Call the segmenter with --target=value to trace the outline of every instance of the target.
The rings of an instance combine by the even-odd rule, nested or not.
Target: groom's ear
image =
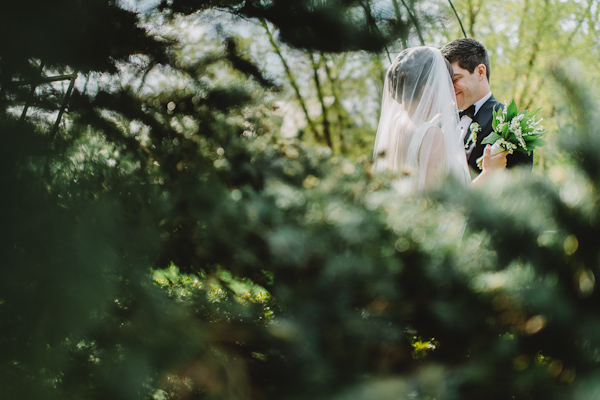
[[[487,69],[485,65],[484,64],[480,64],[475,67],[475,71],[473,71],[477,74],[478,80],[488,79],[487,78]]]

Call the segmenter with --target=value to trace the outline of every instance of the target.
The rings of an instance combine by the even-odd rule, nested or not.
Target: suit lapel
[[[471,143],[469,147],[466,151],[467,159],[472,168],[476,169],[476,164],[475,160],[483,154],[483,146],[481,143],[485,137],[491,133],[492,129],[492,121],[494,108],[502,107],[502,104],[497,101],[493,95],[481,106],[474,117],[473,122],[476,122],[480,125],[481,129],[477,135],[476,144]]]
[[[477,122],[482,128],[486,128],[491,121],[493,116],[493,112],[494,106],[498,104],[496,100],[492,95],[482,106],[481,108],[474,117],[474,122]]]

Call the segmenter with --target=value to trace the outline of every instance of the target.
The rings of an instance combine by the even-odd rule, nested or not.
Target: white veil
[[[381,114],[375,142],[373,171],[389,170],[406,175],[400,181],[419,191],[440,185],[443,179],[449,175],[465,186],[469,184],[470,180],[464,147],[458,127],[459,118],[449,65],[438,49],[430,47],[416,47],[403,50],[389,68],[386,74],[382,101]]]

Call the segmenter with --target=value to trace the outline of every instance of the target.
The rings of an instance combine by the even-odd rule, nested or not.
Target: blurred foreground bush
[[[182,84],[136,89],[134,84],[98,86],[95,91],[77,90],[71,100],[67,122],[55,135],[40,115],[60,105],[60,99],[36,91],[33,101],[38,118],[19,119],[11,109],[28,92],[3,80],[1,125],[4,139],[1,151],[3,197],[0,296],[1,335],[0,390],[5,398],[58,399],[360,399],[588,399],[597,397],[600,326],[596,277],[598,270],[598,118],[577,84],[556,73],[572,106],[573,125],[560,133],[572,162],[553,171],[552,177],[509,173],[479,190],[458,191],[452,187],[428,197],[400,195],[393,188],[393,176],[370,176],[368,161],[354,163],[297,141],[276,139],[272,100],[278,89],[259,73],[223,52],[183,66],[164,41],[156,40],[134,48],[158,45],[139,59],[139,83],[158,70]],[[123,67],[117,61],[134,51],[128,48],[93,65],[77,64],[88,72]],[[3,77],[19,78],[18,69],[1,56]],[[237,8],[242,2],[219,2],[237,12],[255,11],[261,7]],[[187,12],[188,2],[173,2],[175,11]],[[304,2],[299,12],[308,13],[313,9]],[[226,81],[215,78],[227,72]]]

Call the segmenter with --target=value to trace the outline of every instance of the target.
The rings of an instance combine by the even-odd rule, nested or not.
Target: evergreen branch
[[[397,0],[393,0],[394,11],[397,19],[400,20],[402,17],[400,10],[400,8]],[[403,37],[400,39],[402,40],[402,44],[404,48],[408,47],[408,45],[405,38]]]
[[[406,0],[401,0],[409,15],[414,25],[421,44],[422,45],[424,46],[425,44],[423,37],[420,31],[418,22],[416,18],[405,1]]]
[[[360,3],[363,8],[367,21],[374,31],[383,36],[376,23],[371,13],[371,8],[368,0],[364,2],[365,3],[361,2]],[[390,62],[391,64],[392,60],[388,47],[385,44],[384,47],[388,56]]]

